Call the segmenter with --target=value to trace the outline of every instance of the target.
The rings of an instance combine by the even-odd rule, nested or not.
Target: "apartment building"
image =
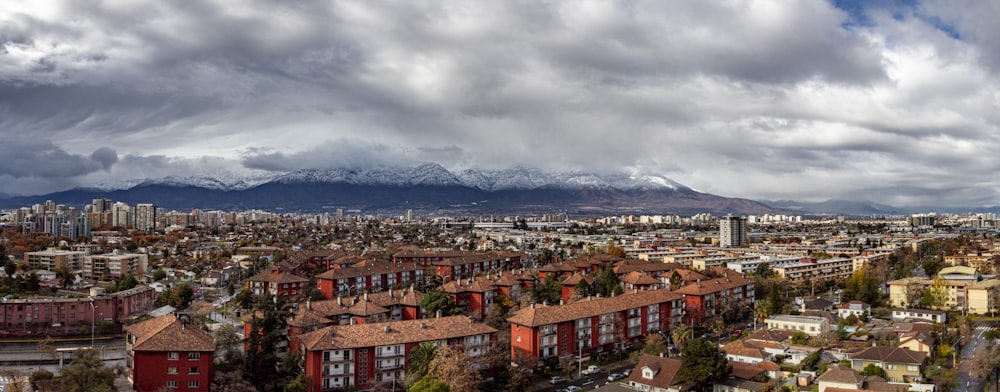
[[[120,253],[117,249],[111,253],[91,255],[84,257],[81,270],[81,277],[93,280],[110,280],[126,276],[132,276],[140,280],[142,279],[148,269],[148,255],[135,253]]]
[[[61,270],[78,271],[82,267],[86,252],[78,251],[61,250],[52,248],[43,251],[29,252],[24,252],[24,261],[34,269],[39,269],[49,271]]]
[[[126,327],[126,365],[129,381],[136,392],[147,392],[180,389],[187,391],[209,391],[212,385],[214,366],[214,339],[208,332],[184,319],[171,314],[162,316]]]
[[[396,263],[414,263],[420,266],[433,269],[435,274],[445,280],[472,278],[482,272],[517,269],[521,267],[522,254],[511,252],[501,252],[479,253],[464,251],[434,251],[408,250],[393,254],[392,261]]]
[[[1000,298],[998,298],[996,289],[1000,284],[998,279],[980,280],[981,276],[974,268],[966,266],[956,266],[942,269],[934,279],[912,277],[888,282],[890,294],[890,305],[896,308],[916,307],[923,292],[929,289],[940,290],[943,298],[943,304],[935,306],[935,310],[965,310],[972,314],[986,314],[1000,310]]]
[[[739,247],[749,245],[747,226],[747,217],[727,216],[719,219],[720,230],[719,235],[720,239],[719,243],[721,247]]]
[[[303,365],[305,373],[311,381],[311,391],[322,391],[352,387],[362,390],[382,386],[389,386],[402,381],[405,376],[407,359],[411,351],[423,342],[432,342],[441,347],[446,345],[462,352],[475,362],[486,355],[497,330],[483,323],[476,322],[465,316],[453,316],[438,318],[381,323],[329,326],[300,336],[298,351],[304,358]]]
[[[739,274],[732,272],[721,278],[696,281],[673,291],[684,296],[685,308],[685,314],[684,323],[689,324],[702,325],[706,322],[711,321],[727,307],[736,305],[753,307],[756,301],[755,294],[754,280],[745,278]]]
[[[296,302],[305,297],[307,293],[309,280],[283,271],[278,268],[272,268],[248,279],[247,283],[247,287],[253,295],[260,295],[277,296],[287,301]]]
[[[339,296],[346,296],[379,292],[395,287],[406,286],[423,282],[425,271],[423,267],[415,263],[377,262],[365,259],[350,266],[329,270],[315,276],[317,287],[325,298],[333,298]]]
[[[796,262],[792,262],[772,265],[772,269],[778,275],[795,284],[803,284],[811,281],[822,280],[844,279],[848,278],[853,274],[854,268],[854,260],[847,258],[837,258],[820,260],[806,257]]]
[[[152,308],[156,298],[155,290],[148,286],[137,286],[135,288],[107,295],[98,295],[87,298],[38,298],[10,299],[0,302],[0,331],[13,335],[32,334],[47,334],[58,335],[75,333],[81,327],[92,328],[94,324],[104,321],[122,322],[135,313]]]
[[[535,358],[540,361],[549,357],[561,357],[578,355],[585,359],[593,353],[629,345],[641,339],[648,333],[667,330],[671,326],[681,322],[683,301],[682,295],[666,290],[635,291],[612,297],[593,297],[562,305],[533,305],[519,310],[507,320],[511,322],[511,357]]]

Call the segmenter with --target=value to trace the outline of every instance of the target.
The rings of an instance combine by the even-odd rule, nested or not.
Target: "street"
[[[993,328],[985,326],[977,326],[972,332],[968,342],[962,347],[960,355],[960,361],[958,365],[958,381],[959,385],[954,388],[952,392],[982,392],[984,389],[984,380],[980,378],[972,377],[970,373],[971,363],[977,353],[988,350],[988,343],[984,336],[985,332]]]

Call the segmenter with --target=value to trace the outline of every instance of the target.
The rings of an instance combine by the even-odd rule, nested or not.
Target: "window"
[[[166,382],[166,387],[169,388],[178,388],[178,384],[176,380],[169,380],[167,381]]]
[[[199,388],[199,381],[195,380],[192,380],[188,382],[188,388]]]
[[[168,355],[168,360],[178,360],[179,358],[179,353],[177,352],[169,352]]]
[[[908,365],[907,367],[907,371],[919,371],[919,366],[915,365]]]
[[[196,360],[200,359],[200,353],[198,352],[190,352],[188,355],[189,360]]]
[[[200,374],[200,370],[199,367],[190,367],[189,372],[189,374]]]
[[[168,367],[167,372],[169,374],[178,374],[178,371],[177,367]]]

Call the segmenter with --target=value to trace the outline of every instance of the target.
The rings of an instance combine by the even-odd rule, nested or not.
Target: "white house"
[[[857,318],[870,318],[871,314],[871,305],[858,301],[851,301],[838,306],[837,311],[838,317],[846,319],[851,315],[853,315]]]

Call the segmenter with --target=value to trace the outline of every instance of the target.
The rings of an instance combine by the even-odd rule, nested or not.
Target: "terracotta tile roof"
[[[438,261],[433,261],[431,264],[435,266],[453,266],[471,264],[511,258],[522,256],[518,253],[506,252],[497,252],[484,254],[472,253],[457,257],[448,257]]]
[[[720,349],[730,355],[740,356],[752,358],[757,358],[762,360],[767,356],[761,349],[750,344],[746,344],[741,340],[736,340],[725,344]]]
[[[643,354],[627,379],[630,385],[633,382],[654,387],[661,388],[665,390],[671,386],[676,384],[676,375],[681,365],[681,360],[674,358],[665,358],[648,354]],[[655,371],[652,379],[644,378],[642,369],[647,367]]]
[[[613,269],[616,274],[621,275],[634,271],[641,272],[671,272],[675,270],[683,269],[683,266],[677,263],[665,263],[653,262],[642,260],[629,259],[618,262]]]
[[[765,329],[761,329],[754,332],[747,336],[746,340],[751,340],[768,341],[778,343],[782,342],[790,338],[793,333],[786,331],[773,330]]]
[[[214,351],[214,338],[196,325],[185,323],[172,314],[168,314],[160,317],[126,327],[128,334],[136,336],[132,346],[134,351],[196,351],[201,352]]]
[[[620,278],[621,282],[630,284],[635,285],[656,285],[662,282],[644,273],[636,271],[633,271]]]
[[[683,282],[696,282],[700,280],[706,280],[710,279],[707,275],[694,271],[687,269],[676,269],[676,271],[680,277]]]
[[[419,306],[420,301],[424,294],[418,291],[417,291],[411,286],[410,288],[398,289],[392,289],[376,293],[369,294],[369,299],[374,303],[387,308],[394,306]]]
[[[556,263],[551,263],[538,269],[538,272],[547,272],[556,273],[569,272],[573,272],[577,271],[577,268],[571,265],[564,262],[554,262]]]
[[[688,295],[704,295],[719,292],[746,285],[753,284],[754,280],[738,277],[732,277],[720,278],[688,284],[674,291],[675,292]]]
[[[483,293],[496,290],[496,285],[491,280],[487,280],[485,276],[474,278],[456,280],[450,281],[440,286],[439,290],[451,294],[455,294],[469,292]]]
[[[513,323],[531,327],[551,324],[604,314],[682,299],[682,295],[663,289],[634,292],[611,297],[583,299],[575,302],[563,305],[535,305],[518,310],[507,320]]]
[[[388,345],[412,343],[457,338],[475,335],[496,333],[497,330],[484,323],[475,322],[464,316],[452,316],[448,317],[365,324],[329,326],[303,335],[299,338],[308,351],[371,347]]]
[[[571,275],[562,281],[560,285],[567,286],[574,286],[578,284],[582,280],[587,282],[587,284],[592,285],[594,282],[594,278],[584,274],[578,272]]]
[[[300,277],[280,270],[272,269],[251,277],[249,280],[257,282],[267,282],[273,284],[300,283],[308,283],[308,278]]]
[[[915,351],[903,348],[891,347],[870,347],[850,355],[851,359],[875,361],[897,364],[922,364],[928,353]]]
[[[315,276],[316,279],[331,280],[356,278],[366,276],[380,275],[393,273],[408,272],[424,269],[422,266],[412,263],[400,263],[384,261],[373,261],[368,259],[350,266],[326,271]]]
[[[839,365],[834,365],[829,367],[827,371],[818,377],[816,381],[851,384],[861,384],[865,377],[855,370],[850,368],[843,367]],[[830,391],[830,388],[825,389]]]
[[[765,372],[766,370],[753,364],[729,360],[728,362],[732,367],[732,371],[730,375],[739,379],[745,380],[749,380],[756,376]]]

